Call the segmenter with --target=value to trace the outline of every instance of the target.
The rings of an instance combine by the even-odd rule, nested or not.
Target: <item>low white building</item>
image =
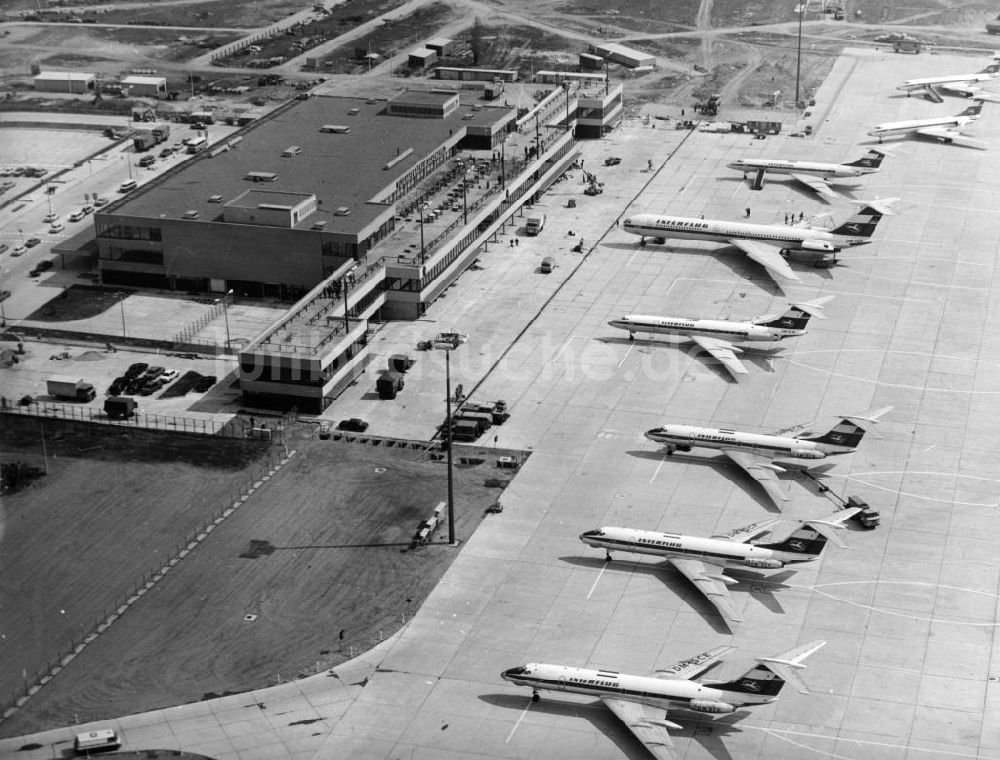
[[[167,81],[165,77],[131,75],[125,78],[121,81],[121,85],[130,89],[130,94],[135,96],[146,97],[162,97],[166,95],[167,89]]]
[[[33,77],[33,86],[36,91],[83,94],[89,92],[95,91],[97,79],[95,74],[90,73],[63,71],[43,71]]]

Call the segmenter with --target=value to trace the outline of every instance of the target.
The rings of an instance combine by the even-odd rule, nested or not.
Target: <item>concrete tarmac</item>
[[[462,369],[477,398],[506,398],[514,415],[499,431],[503,445],[535,449],[504,495],[505,509],[463,540],[459,557],[411,623],[352,668],[252,693],[107,721],[120,730],[126,749],[179,748],[221,758],[644,758],[645,750],[599,700],[547,693],[539,703],[499,678],[501,670],[531,661],[600,667],[643,675],[719,644],[738,648],[713,678],[737,675],[753,660],[817,638],[827,641],[802,674],[813,694],[784,690],[779,702],[715,720],[677,710],[669,718],[685,728],[673,733],[677,758],[811,758],[1000,758],[997,615],[1000,575],[996,432],[1000,424],[1000,342],[997,338],[1000,123],[989,103],[977,130],[996,150],[984,151],[903,139],[880,173],[858,183],[855,198],[901,196],[896,215],[883,219],[870,245],[844,252],[843,265],[827,271],[796,267],[802,279],[781,292],[761,268],[733,249],[679,241],[641,247],[613,224],[622,215],[646,210],[736,220],[749,205],[752,221],[780,223],[785,213],[851,215],[851,202],[828,206],[790,180],[770,181],[757,193],[725,165],[744,155],[850,162],[875,143],[864,135],[876,122],[957,113],[968,104],[957,98],[936,104],[892,90],[904,78],[980,69],[979,59],[846,50],[817,96],[813,138],[685,133],[634,123],[582,148],[588,169],[612,149],[634,171],[656,153],[659,165],[629,193],[612,186],[571,223],[595,246],[552,281],[535,273],[523,252],[463,277],[427,315],[433,324],[412,323],[384,329],[386,352],[445,326],[486,334],[500,347],[493,360]],[[730,635],[712,607],[675,571],[652,560],[611,562],[576,538],[584,530],[610,524],[711,535],[766,517],[773,508],[752,481],[720,457],[696,452],[667,460],[641,432],[665,421],[768,431],[810,421],[818,430],[839,415],[887,405],[895,407],[853,455],[838,458],[826,481],[838,493],[858,494],[883,511],[881,528],[846,532],[847,551],[831,547],[818,565],[778,576],[740,572],[731,593],[746,621]],[[824,320],[770,361],[750,362],[750,374],[738,384],[699,356],[663,341],[627,341],[605,322],[628,312],[734,318],[781,310],[787,301],[834,295]],[[0,742],[0,755],[33,758],[60,756],[81,725]],[[429,425],[442,399],[438,370],[407,385],[405,399]],[[834,505],[802,481],[792,484],[794,514],[825,515]],[[563,245],[570,210],[553,201],[565,182],[546,196],[552,245]],[[375,433],[394,434],[401,407],[371,403],[364,407]],[[489,267],[524,286],[492,293]],[[345,417],[367,402],[359,392],[336,403]]]

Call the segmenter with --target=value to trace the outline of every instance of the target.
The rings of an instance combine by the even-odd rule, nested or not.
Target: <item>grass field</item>
[[[410,538],[446,492],[444,464],[426,461],[416,452],[302,438],[288,444],[299,453],[132,608],[0,728],[0,735],[9,736],[79,720],[94,720],[266,685],[338,663],[392,634],[418,608],[457,553],[451,547],[436,544],[410,551]],[[100,590],[127,584],[151,562],[168,557],[181,531],[178,523],[198,514],[184,499],[216,501],[227,472],[206,467],[194,472],[178,462],[139,462],[143,478],[120,483],[109,468],[111,456],[68,462],[64,452],[59,470],[8,505],[11,526],[4,544],[29,540],[31,547],[14,547],[5,563],[0,603],[21,605],[0,648],[0,675],[7,690],[20,678],[20,664],[29,653],[39,662],[52,655],[63,639],[90,625],[86,612],[101,607]],[[487,465],[455,469],[457,536],[469,536],[499,492],[483,485],[495,472]],[[66,488],[78,494],[75,504],[53,516],[45,505],[73,500]],[[167,481],[187,485],[184,498]],[[206,493],[193,487],[200,480]]]

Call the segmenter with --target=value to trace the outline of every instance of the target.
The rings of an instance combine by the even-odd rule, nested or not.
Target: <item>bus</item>
[[[192,154],[198,153],[206,149],[208,145],[207,137],[203,136],[194,137],[186,139],[187,149],[187,153]]]

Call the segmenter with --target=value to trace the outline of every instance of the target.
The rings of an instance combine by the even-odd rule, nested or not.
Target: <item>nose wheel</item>
[[[613,559],[611,554],[610,551],[606,551],[606,555],[605,562],[609,562]]]
[[[537,691],[533,691],[531,699],[532,699],[532,702],[536,702],[540,701],[540,695]]]

